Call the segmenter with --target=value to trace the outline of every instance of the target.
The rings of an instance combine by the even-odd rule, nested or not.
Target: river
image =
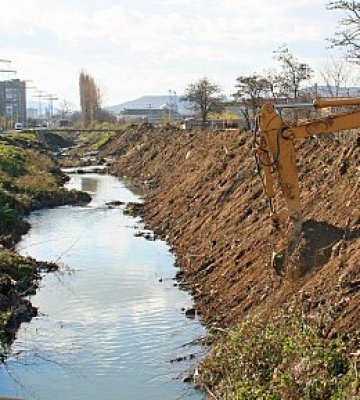
[[[116,200],[127,201],[140,201],[139,197],[133,193],[117,178],[107,175],[92,174],[80,175],[72,174],[67,187],[86,191],[92,195],[91,204],[82,207],[67,206],[33,212],[29,218],[31,229],[23,238],[18,247],[21,254],[48,261],[55,261],[62,264],[61,272],[46,274],[41,283],[41,287],[32,298],[33,304],[39,308],[39,315],[28,324],[22,324],[12,348],[11,355],[0,371],[0,396],[15,396],[29,400],[83,400],[87,399],[112,400],[140,400],[204,399],[202,395],[183,382],[187,369],[194,365],[203,351],[202,347],[189,344],[206,333],[196,318],[192,320],[185,317],[183,310],[193,306],[190,295],[176,288],[174,259],[166,243],[160,240],[149,241],[134,234],[144,228],[140,220],[124,215],[121,208],[108,208],[105,203]],[[187,360],[179,362],[169,362],[176,358],[186,356]]]

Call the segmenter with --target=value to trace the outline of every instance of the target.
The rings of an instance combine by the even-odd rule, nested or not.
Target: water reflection
[[[98,185],[98,180],[93,178],[83,177],[81,180],[81,190],[87,192],[91,194],[94,193],[96,193]]]
[[[43,315],[22,326],[12,351],[19,354],[7,362],[6,367],[10,371],[10,375],[3,370],[0,374],[0,395],[21,396],[27,399],[54,400],[65,399],[151,399],[203,398],[198,394],[176,378],[183,375],[190,364],[189,360],[182,363],[169,363],[173,358],[203,351],[200,347],[183,347],[183,343],[188,343],[204,334],[203,329],[196,320],[190,322],[180,311],[181,307],[191,307],[191,300],[187,294],[174,288],[172,279],[175,273],[172,256],[164,242],[150,242],[134,236],[135,228],[140,222],[122,214],[119,208],[108,209],[103,205],[111,200],[134,201],[138,200],[121,182],[111,176],[87,175],[76,175],[69,183],[69,188],[97,188],[92,201],[87,207],[65,207],[32,213],[30,220],[32,228],[20,245],[21,252],[41,259],[62,261],[73,273],[63,275],[47,275],[40,290],[33,300]]]

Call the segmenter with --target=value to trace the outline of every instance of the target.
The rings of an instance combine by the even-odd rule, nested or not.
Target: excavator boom
[[[294,141],[298,139],[304,139],[312,136],[326,134],[360,127],[360,110],[330,116],[292,126],[286,125],[271,103],[266,103],[261,108],[257,116],[259,129],[256,138],[255,154],[258,162],[262,167],[262,177],[265,191],[270,201],[271,215],[276,227],[285,224],[288,216],[289,253],[291,253],[299,242],[302,225],[302,216],[300,200],[300,193]],[[315,108],[338,107],[360,105],[360,98],[338,99],[322,99],[316,98],[313,103]],[[276,172],[281,189],[286,201],[288,213],[278,212],[275,207],[274,200],[276,194],[273,173]]]
[[[348,130],[360,127],[360,111],[356,111],[351,113],[330,116],[319,120],[300,124],[297,126],[288,129],[294,134],[294,138],[297,139],[306,138],[310,136],[331,133],[340,131],[344,130]]]

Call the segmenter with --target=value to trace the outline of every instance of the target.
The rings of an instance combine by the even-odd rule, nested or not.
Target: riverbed
[[[193,306],[190,294],[178,289],[175,279],[174,259],[167,244],[161,240],[149,241],[136,235],[144,229],[140,220],[124,215],[121,207],[108,207],[106,203],[120,200],[124,202],[142,201],[117,178],[107,175],[92,174],[80,175],[72,174],[67,187],[87,191],[92,197],[91,203],[80,207],[68,206],[33,212],[29,218],[31,229],[18,246],[19,252],[42,260],[59,262],[62,270],[45,276],[36,295],[32,297],[33,304],[39,308],[39,315],[28,324],[23,324],[12,347],[11,355],[0,370],[0,396],[16,396],[29,400],[92,399],[110,400],[118,399],[140,400],[204,399],[202,395],[183,381],[189,370],[203,354],[204,348],[190,343],[206,334],[198,319],[187,319],[183,311]]]

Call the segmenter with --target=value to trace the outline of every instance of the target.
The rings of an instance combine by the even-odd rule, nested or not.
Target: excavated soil
[[[301,192],[305,222],[300,246],[285,267],[274,267],[271,261],[272,252],[284,246],[284,238],[272,227],[267,203],[251,152],[251,133],[234,131],[220,132],[184,132],[171,127],[160,129],[144,126],[139,128],[131,127],[118,136],[102,150],[102,156],[115,158],[111,171],[119,176],[127,176],[146,190],[145,219],[157,234],[167,239],[176,254],[182,280],[194,295],[197,312],[207,326],[231,327],[249,313],[260,312],[267,318],[294,299],[300,300],[307,315],[329,313],[332,318],[327,327],[329,335],[342,331],[347,332],[360,329],[360,256],[359,163],[360,151],[355,132],[305,140],[297,145],[298,163],[300,172]],[[342,155],[352,149],[348,162],[338,170]]]

